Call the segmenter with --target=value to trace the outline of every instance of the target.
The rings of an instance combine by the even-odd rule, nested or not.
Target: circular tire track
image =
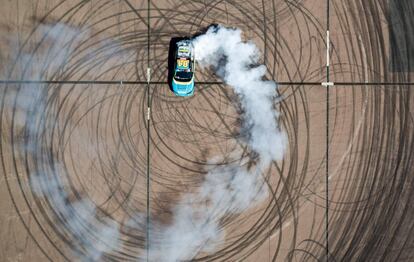
[[[137,214],[145,210],[146,131],[144,86],[42,85],[9,85],[1,90],[1,150],[3,171],[17,212],[28,209],[41,234],[34,234],[23,214],[21,220],[47,258],[71,260],[75,256],[90,256],[92,252],[101,248],[93,239],[99,235],[99,225],[113,221],[120,227],[119,246],[101,256],[102,260],[138,259],[145,248],[145,225]],[[204,1],[152,3],[152,20],[151,53],[147,54],[146,8],[137,9],[139,17],[122,2],[102,1],[93,7],[82,1],[64,8],[63,2],[35,21],[36,25],[15,54],[15,60],[8,74],[10,78],[23,79],[32,78],[62,80],[88,79],[92,80],[145,79],[147,56],[150,55],[153,81],[163,81],[167,74],[166,63],[168,43],[171,37],[196,32],[212,23],[221,23],[239,27],[263,49],[269,79],[282,79],[288,81],[321,81],[325,78],[323,65],[324,25],[308,1],[263,1],[242,3],[234,1]],[[341,179],[332,181],[333,192],[330,207],[330,252],[333,260],[387,260],[411,258],[411,179],[412,118],[410,112],[411,94],[407,87],[359,87],[343,90],[339,87],[331,90],[330,149],[334,150],[337,140],[335,134],[345,133],[351,144],[349,156],[334,160],[330,169],[338,172]],[[219,222],[228,237],[213,254],[198,254],[196,261],[236,261],[254,257],[256,253],[270,242],[268,260],[324,260],[323,220],[315,216],[307,227],[312,230],[304,237],[299,226],[304,224],[301,212],[309,205],[323,208],[324,194],[319,182],[323,178],[324,156],[314,145],[324,142],[318,131],[324,125],[322,92],[319,87],[290,86],[278,89],[284,100],[274,103],[281,113],[280,124],[289,136],[289,151],[284,162],[275,163],[263,176],[271,193],[264,203],[248,212],[224,217]],[[240,109],[230,88],[223,85],[199,86],[194,97],[184,99],[174,97],[166,85],[152,85],[151,94],[152,115],[151,124],[151,213],[155,223],[166,224],[170,222],[172,209],[182,193],[194,191],[202,182],[211,157],[217,155],[227,157],[237,147],[246,156],[255,157],[240,142]],[[352,1],[333,5],[337,12],[346,8],[348,12],[337,20],[344,36],[357,31],[365,48],[349,46],[339,51],[334,45],[333,51],[338,60],[333,69],[334,77],[349,76],[356,81],[368,75],[369,81],[407,81],[405,74],[387,74],[385,35],[376,27],[385,12],[385,3]],[[45,190],[53,183],[62,183],[67,194],[64,198],[72,211],[62,214],[52,192]],[[84,242],[62,215],[70,215],[87,230],[89,242]],[[76,204],[86,199],[97,209],[93,217],[86,218],[76,210]],[[41,196],[30,182],[32,177],[40,174],[48,178],[39,185]],[[362,52],[366,53],[366,66],[347,63]],[[198,70],[198,80],[211,80],[215,76],[208,70]],[[69,50],[60,57],[54,56],[57,47]],[[19,191],[13,190],[12,177],[17,179]],[[359,10],[370,10],[371,16],[358,15]],[[38,242],[41,237],[48,239],[48,247]],[[55,28],[57,23],[67,24],[69,28]],[[49,249],[53,250],[54,257],[49,256]],[[291,37],[299,40],[292,45]],[[345,128],[343,121],[352,123]],[[287,245],[289,252],[282,251]]]

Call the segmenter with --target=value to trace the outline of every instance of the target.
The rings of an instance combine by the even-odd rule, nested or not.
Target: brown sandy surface
[[[172,221],[174,207],[186,194],[197,191],[210,167],[209,160],[217,156],[230,159],[233,151],[240,152],[254,164],[254,156],[240,141],[240,112],[234,92],[226,85],[198,85],[192,98],[174,97],[167,84],[151,84],[151,118],[149,130],[146,121],[147,108],[146,85],[123,85],[119,84],[82,84],[2,84],[1,141],[2,174],[0,178],[0,261],[60,261],[81,259],[96,249],[102,251],[99,260],[143,260],[145,237],[147,150],[150,146],[150,212],[153,225],[169,225]],[[405,86],[336,86],[329,88],[329,98],[323,85],[281,85],[278,90],[283,100],[275,105],[280,112],[280,127],[287,133],[289,144],[284,160],[273,163],[262,175],[271,193],[259,204],[241,213],[235,213],[219,219],[220,230],[226,234],[215,251],[197,254],[202,261],[307,261],[325,258],[326,237],[326,175],[329,175],[329,233],[330,255],[338,260],[391,259],[392,251],[381,253],[378,247],[403,250],[406,257],[411,257],[403,243],[412,241],[396,224],[410,228],[410,177],[410,145],[412,141],[411,94]],[[150,54],[147,50],[147,1],[133,1],[8,1],[2,0],[0,14],[0,76],[4,79],[93,80],[146,80],[147,66],[152,70],[151,81],[166,81],[168,48],[171,37],[191,35],[215,23],[243,29],[244,37],[258,44],[268,71],[266,78],[281,82],[326,82],[326,1],[193,1],[163,0],[151,1],[151,19]],[[331,0],[331,80],[346,82],[372,82],[407,79],[408,73],[389,73],[387,68],[388,33],[384,11],[371,11],[384,6],[383,2],[365,7],[373,16],[360,16],[361,0],[346,3]],[[88,218],[92,247],[83,243],[65,218],[59,217],[59,208],[77,204],[93,207],[93,216]],[[119,230],[117,246],[103,248],[94,237],[105,217],[115,221]],[[67,204],[52,199],[57,193],[38,191],[30,182],[37,174],[48,174],[44,186],[54,188],[54,181],[60,180]],[[197,81],[217,80],[209,69],[198,69]],[[57,24],[66,26],[64,30],[53,31]],[[68,51],[67,55],[60,56],[57,48]],[[378,234],[386,237],[376,243]],[[328,141],[329,159],[325,156]],[[386,224],[394,225],[387,231]]]

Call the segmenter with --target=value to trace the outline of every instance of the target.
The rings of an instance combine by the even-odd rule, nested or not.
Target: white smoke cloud
[[[252,150],[258,153],[265,164],[272,160],[282,160],[287,143],[285,134],[279,129],[276,121],[279,115],[273,106],[273,99],[277,97],[277,84],[273,81],[264,81],[263,78],[266,72],[265,65],[255,66],[259,61],[260,57],[260,52],[253,42],[243,42],[241,35],[241,30],[237,29],[226,28],[222,26],[210,27],[206,34],[197,37],[194,41],[196,61],[203,67],[211,67],[215,68],[217,73],[228,85],[232,87],[240,99],[241,105],[245,112],[244,119],[244,127],[248,129],[248,144]]]
[[[220,26],[210,28],[204,35],[199,36],[193,40],[196,60],[203,67],[212,67],[225,82],[234,89],[240,100],[241,106],[244,112],[243,119],[243,127],[247,133],[247,145],[258,154],[260,159],[257,165],[249,170],[241,163],[237,166],[230,165],[209,170],[204,181],[197,192],[185,194],[173,211],[173,222],[166,227],[155,230],[157,238],[151,242],[151,257],[155,261],[165,261],[169,262],[187,260],[191,259],[201,252],[208,253],[213,252],[220,242],[224,241],[225,235],[220,226],[220,221],[226,214],[235,214],[243,212],[266,198],[267,194],[267,187],[260,175],[273,160],[282,160],[287,143],[286,135],[278,128],[277,120],[279,115],[272,104],[277,95],[275,82],[262,80],[267,70],[264,65],[252,66],[258,63],[260,55],[256,46],[251,42],[243,42],[240,30]],[[232,153],[237,156],[237,152]]]

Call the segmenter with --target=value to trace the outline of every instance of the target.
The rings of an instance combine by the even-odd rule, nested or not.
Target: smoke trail
[[[259,51],[253,42],[243,42],[241,36],[241,31],[238,29],[232,29],[219,26],[217,27],[210,27],[206,34],[197,37],[194,41],[196,58],[199,64],[203,67],[211,66],[216,69],[216,73],[230,86],[232,87],[241,100],[242,107],[245,111],[244,120],[244,126],[247,130],[248,136],[248,145],[260,155],[263,163],[267,164],[272,160],[282,160],[286,145],[286,135],[279,130],[276,120],[280,114],[273,108],[273,99],[277,96],[276,91],[277,87],[275,82],[271,81],[264,81],[263,78],[266,72],[266,67],[262,65],[254,67],[259,61],[260,55]]]
[[[267,192],[264,185],[256,177],[239,166],[232,165],[214,169],[209,172],[205,180],[197,192],[186,194],[176,206],[173,211],[174,214],[173,223],[167,227],[158,226],[154,227],[154,233],[158,238],[151,244],[152,248],[151,253],[156,254],[151,258],[157,261],[179,261],[192,258],[199,252],[204,252],[209,253],[214,251],[220,242],[224,241],[224,232],[221,231],[219,221],[225,214],[242,212],[254,204],[259,202],[265,198]]]
[[[60,221],[64,221],[64,226],[58,228],[64,234],[69,234],[76,249],[75,255],[82,260],[90,260],[95,261],[102,257],[102,255],[118,248],[119,244],[120,234],[118,225],[112,220],[107,218],[99,219],[95,206],[89,199],[85,198],[74,201],[69,201],[70,197],[67,190],[68,186],[63,179],[65,171],[57,164],[53,171],[45,172],[38,172],[30,175],[30,185],[37,197],[46,199],[54,208],[56,219]]]
[[[219,243],[224,240],[225,234],[220,227],[220,219],[229,214],[236,214],[248,209],[266,198],[267,194],[267,189],[261,177],[262,173],[272,160],[282,160],[287,143],[285,134],[277,126],[278,113],[272,104],[277,95],[275,82],[263,80],[266,70],[265,65],[253,66],[258,63],[260,55],[256,46],[250,42],[243,42],[241,36],[241,30],[219,27],[212,27],[203,35],[199,36],[193,40],[196,59],[202,67],[212,67],[225,82],[234,89],[240,100],[241,106],[244,112],[242,128],[246,130],[247,136],[247,145],[260,156],[260,160],[256,166],[248,170],[241,162],[238,166],[232,165],[208,170],[205,180],[197,192],[185,194],[174,210],[173,224],[159,230],[154,229],[157,239],[151,242],[152,252],[156,261],[178,261],[191,259],[201,252],[210,253],[214,251]],[[232,153],[237,156],[237,152]]]
[[[200,252],[210,253],[216,250],[218,244],[225,239],[225,233],[220,226],[220,221],[226,214],[235,214],[245,211],[266,198],[267,194],[266,186],[261,178],[261,174],[271,161],[282,159],[286,145],[286,138],[277,125],[278,114],[273,105],[276,95],[276,83],[262,80],[266,70],[264,66],[253,67],[259,60],[259,52],[253,43],[242,42],[240,30],[218,27],[209,29],[206,34],[200,36],[194,40],[197,62],[204,67],[212,66],[228,85],[234,88],[240,99],[241,106],[245,112],[243,116],[243,128],[247,134],[247,145],[260,156],[260,161],[255,167],[248,169],[244,167],[248,160],[244,159],[237,165],[222,166],[220,160],[211,160],[210,164],[219,166],[208,170],[205,180],[197,191],[185,194],[174,209],[173,223],[168,226],[152,225],[152,233],[158,237],[152,239],[150,243],[152,261],[175,261],[194,258]],[[35,143],[21,145],[22,149],[29,152],[43,168],[30,174],[30,185],[36,195],[49,201],[55,210],[56,219],[64,223],[63,233],[78,241],[76,245],[79,253],[86,255],[80,259],[99,260],[104,254],[116,249],[119,245],[120,233],[117,224],[112,220],[99,219],[99,215],[93,203],[85,198],[70,201],[69,187],[64,178],[68,175],[56,159],[48,159],[54,155]],[[73,51],[78,48],[86,34],[74,28],[59,24],[54,26],[48,25],[39,31],[47,34],[52,48],[48,48],[46,53],[38,53],[35,57],[30,54],[19,56],[23,69],[18,76],[30,79],[40,79],[52,77],[57,79],[66,77],[65,73],[73,60]],[[22,119],[14,123],[23,127],[33,142],[48,129],[47,123],[41,123],[45,118],[38,113],[46,111],[47,86],[31,86],[25,85],[16,90],[9,90],[8,95],[16,98],[15,102],[4,106],[17,107],[22,113]],[[107,55],[101,57],[110,57],[113,50],[109,47]],[[234,159],[241,159],[235,151]],[[90,59],[89,55],[78,59]],[[104,73],[107,69],[92,74]],[[50,162],[55,162],[55,166],[49,166]],[[53,114],[48,115],[53,118]]]
[[[28,175],[30,188],[36,197],[49,203],[55,224],[55,228],[73,244],[72,250],[77,258],[83,261],[91,260],[96,261],[119,247],[120,243],[120,230],[118,225],[112,218],[107,217],[98,210],[93,202],[85,197],[79,196],[75,198],[68,184],[68,174],[56,156],[56,152],[51,152],[50,146],[54,141],[42,139],[51,137],[51,128],[58,120],[53,108],[49,108],[47,104],[51,89],[48,85],[34,84],[9,85],[5,93],[4,106],[9,114],[9,118],[13,117],[13,124],[12,128],[23,134],[26,139],[16,139],[18,144],[13,145],[36,164]],[[40,36],[41,42],[37,42],[38,48],[33,51],[21,49],[14,54],[16,60],[4,75],[18,79],[26,79],[37,80],[66,78],[67,69],[80,59],[90,59],[92,54],[96,53],[102,46],[96,45],[92,48],[81,48],[89,36],[89,32],[61,23],[56,24],[43,24],[38,26],[36,33]],[[100,53],[109,60],[123,58],[118,56],[114,58],[113,53],[119,49],[116,42],[110,43],[102,42],[107,48]],[[104,66],[95,70],[87,68],[82,72],[97,75],[100,75],[109,66]],[[78,53],[79,48],[84,50],[85,57]],[[82,140],[82,136],[76,139]]]

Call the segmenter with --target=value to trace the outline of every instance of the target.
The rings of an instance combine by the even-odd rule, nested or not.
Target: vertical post
[[[150,93],[151,95],[150,88],[150,73],[151,75],[150,66],[150,38],[151,34],[150,23],[150,0],[148,0],[147,3],[147,50],[147,102],[147,161],[146,194],[147,201],[146,206],[146,261],[149,262],[150,260],[150,201],[150,112],[151,104]]]
[[[328,84],[326,86],[326,100],[327,98],[326,107],[326,152],[325,187],[325,192],[326,190],[325,199],[325,229],[326,261],[329,262],[329,116],[330,118],[329,111],[330,104],[329,101],[330,97],[329,96],[329,91],[330,85]],[[329,36],[330,24],[329,20],[330,12],[330,2],[331,1],[327,0],[327,26],[326,31],[327,29],[326,50],[326,72],[327,70],[326,83],[330,83],[330,34]]]

